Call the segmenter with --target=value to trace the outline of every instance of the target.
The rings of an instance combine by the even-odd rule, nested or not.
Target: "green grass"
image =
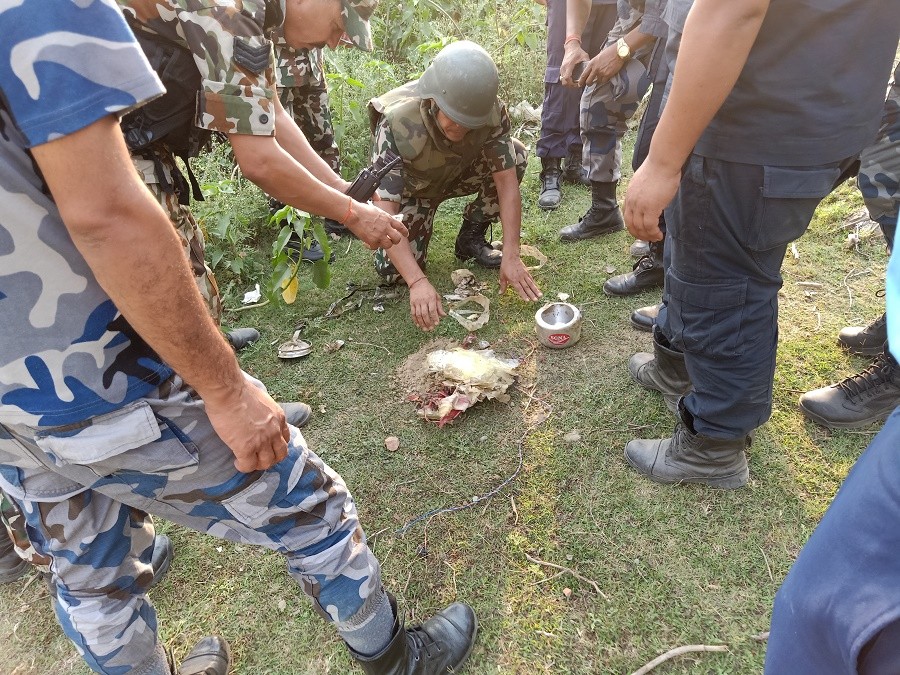
[[[665,650],[684,644],[727,644],[728,652],[683,656],[657,669],[661,673],[760,673],[766,646],[751,637],[768,629],[773,594],[847,471],[876,429],[830,433],[803,420],[795,407],[798,394],[860,369],[867,361],[841,353],[834,338],[842,325],[867,323],[882,311],[883,243],[875,237],[864,240],[858,251],[844,249],[843,220],[861,204],[853,185],[844,186],[822,205],[809,232],[797,244],[799,258],[786,258],[774,413],[751,449],[751,485],[735,492],[655,485],[639,477],[622,458],[623,445],[632,438],[668,436],[674,422],[658,396],[632,385],[625,364],[632,353],[650,348],[649,335],[632,330],[627,313],[657,300],[655,291],[630,299],[609,299],[600,291],[610,265],[619,273],[630,268],[627,233],[567,246],[557,242],[556,231],[581,215],[589,200],[587,190],[567,185],[562,209],[548,214],[536,209],[538,162],[533,158],[524,185],[524,241],[539,246],[551,261],[535,275],[547,298],[566,291],[586,318],[581,341],[570,350],[552,351],[537,347],[533,331],[534,306],[497,292],[495,272],[473,270],[490,284],[492,321],[478,334],[503,355],[523,358],[521,380],[510,404],[481,404],[444,429],[421,422],[397,385],[394,371],[404,358],[436,337],[463,339],[465,330],[448,318],[430,335],[412,326],[405,297],[386,304],[384,313],[373,312],[371,298],[334,320],[316,320],[351,282],[375,284],[370,254],[357,242],[340,241],[333,285],[322,292],[306,280],[296,305],[227,313],[227,325],[256,325],[264,338],[241,355],[242,366],[263,380],[278,398],[308,400],[317,412],[305,434],[312,446],[347,479],[383,568],[384,580],[414,622],[458,598],[474,605],[482,628],[468,673],[630,673]],[[352,665],[334,631],[315,616],[276,554],[210,539],[159,521],[176,543],[176,558],[167,579],[152,593],[164,642],[181,657],[201,634],[222,633],[234,647],[236,674],[345,673]],[[0,588],[0,669],[7,673],[69,675],[87,672],[55,622],[42,583]],[[459,265],[451,251],[462,208],[459,200],[440,209],[428,270],[440,291],[450,291],[449,273]],[[494,498],[462,512],[434,517],[399,536],[394,531],[416,515],[488,493],[517,467],[519,441],[530,424],[537,425],[524,441],[524,466],[516,481]],[[280,363],[274,345],[289,338],[295,323],[312,318],[304,337],[315,345],[310,358]],[[573,568],[601,589],[550,568],[530,562],[525,556]],[[401,438],[400,450],[390,454],[382,444],[388,434]],[[321,346],[338,338],[348,341],[341,350],[327,355]],[[231,288],[227,301],[233,311],[244,288]],[[562,437],[574,429],[582,438],[570,445]],[[797,285],[798,280],[822,283],[817,290]]]

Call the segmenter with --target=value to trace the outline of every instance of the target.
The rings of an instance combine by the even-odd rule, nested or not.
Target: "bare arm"
[[[663,236],[658,227],[658,217],[677,192],[681,170],[697,141],[732,89],[744,66],[755,41],[769,5],[769,0],[696,0],[686,22],[674,73],[671,92],[652,141],[647,159],[633,177],[627,192],[624,216],[630,232],[635,236],[646,240],[657,241]]]
[[[374,206],[353,201],[341,191],[347,184],[341,180],[337,190],[322,182],[279,143],[283,132],[279,131],[277,137],[233,133],[229,137],[236,158],[244,175],[270,195],[282,202],[303,210],[341,222],[357,235],[371,249],[380,247],[389,248],[409,233],[400,222]],[[290,131],[284,132],[289,146],[304,156],[303,143],[308,146],[300,131],[296,129],[296,135]],[[319,157],[310,160],[314,170],[320,171],[324,165],[332,181],[340,180]],[[288,116],[291,125],[295,126]]]
[[[521,259],[520,251],[521,223],[521,195],[515,167],[493,173],[493,178],[498,194],[503,243],[503,253],[500,270],[500,289],[502,293],[511,285],[523,300],[534,301],[540,298],[542,294]]]
[[[624,67],[626,62],[618,55],[615,42],[601,50],[594,58],[590,60],[577,84],[581,87],[593,84],[606,82],[613,78]],[[656,40],[655,36],[641,33],[640,23],[622,38],[628,45],[632,53]]]
[[[307,139],[292,117],[285,110],[276,96],[274,101],[276,114],[276,120],[275,125],[277,142],[284,150],[321,182],[341,192],[345,192],[349,186],[348,182],[343,180],[316,152],[309,143]]]
[[[441,318],[446,315],[440,296],[416,261],[408,239],[404,236],[399,243],[386,251],[389,259],[408,286],[410,295],[410,310],[413,321],[421,329],[427,331],[433,330],[438,324]],[[378,207],[391,214],[399,213],[399,203],[392,201],[382,200],[377,202]]]
[[[210,419],[219,437],[234,451],[237,469],[246,472],[269,467],[286,456],[289,432],[282,412],[269,396],[245,380],[234,355],[207,312],[171,222],[136,174],[116,120],[111,115],[77,132],[33,149],[33,154],[58,205],[63,220],[73,240],[99,282],[128,321],[165,362],[191,384],[205,402]]]
[[[592,4],[591,0],[566,0],[566,36],[581,36],[590,15]],[[589,55],[582,47],[580,40],[572,40],[564,44],[564,57],[560,69],[560,82],[567,86],[574,86],[571,76],[575,64],[589,59]]]

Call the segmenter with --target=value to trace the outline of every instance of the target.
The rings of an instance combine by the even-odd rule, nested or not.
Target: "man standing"
[[[510,136],[510,122],[505,106],[496,99],[500,79],[494,62],[485,50],[470,41],[460,41],[444,47],[420,78],[370,101],[375,155],[383,158],[390,154],[402,157],[402,166],[388,174],[380,185],[378,206],[389,213],[402,215],[410,235],[392,248],[378,250],[375,255],[376,272],[392,281],[401,276],[409,288],[412,319],[423,330],[432,330],[444,314],[441,298],[424,273],[436,209],[443,200],[476,193],[476,198],[466,206],[455,246],[456,257],[462,260],[472,259],[481,266],[500,269],[500,291],[511,285],[523,300],[535,301],[542,295],[520,257],[521,195],[519,187],[527,160],[526,148]],[[484,239],[489,227],[499,217],[502,226],[503,254],[493,249]]]
[[[205,308],[169,219],[134,170],[115,116],[163,92],[112,0],[76,4],[65,0],[20,0],[0,7],[0,83],[0,409],[0,484],[22,509],[36,553],[51,557],[59,621],[91,668],[103,674],[170,675],[166,657],[157,637],[155,612],[146,595],[153,539],[149,512],[190,528],[282,552],[292,574],[324,618],[333,623],[366,673],[437,673],[458,668],[471,649],[477,625],[472,609],[457,602],[420,627],[405,629],[394,601],[381,586],[379,564],[366,544],[353,501],[341,477],[312,453],[259,382],[244,374]],[[291,0],[284,18],[288,40],[323,42],[348,30],[369,30],[361,16],[343,16],[339,0]],[[242,32],[229,42],[251,73],[262,45],[247,29],[263,27],[263,5],[208,3],[203,17]],[[231,658],[222,638],[204,638],[178,670],[179,675],[226,675]],[[210,90],[203,100],[203,121],[212,120],[253,84],[232,85],[207,78]],[[384,244],[404,232],[376,219],[374,232],[361,226],[355,205],[347,219],[370,244]],[[302,201],[284,185],[304,174],[286,154],[269,183],[290,200]],[[324,212],[337,214],[346,196],[325,188],[309,199]],[[181,34],[197,37],[195,14],[183,8]],[[262,125],[260,107],[238,107]],[[313,18],[304,12],[306,1],[316,5]]]
[[[900,12],[886,12],[877,0],[835,0],[814,4],[783,0],[696,0],[687,19],[670,92],[647,158],[630,183],[625,214],[632,235],[652,242],[661,239],[659,216],[667,206],[667,250],[671,244],[671,264],[666,275],[667,306],[661,311],[654,337],[654,358],[633,357],[630,368],[637,379],[664,383],[653,387],[672,395],[693,389],[678,402],[678,421],[672,438],[630,441],[625,448],[626,459],[643,475],[660,482],[699,482],[722,488],[739,488],[750,479],[746,456],[751,432],[770,416],[777,338],[777,295],[782,283],[780,270],[788,244],[805,231],[817,205],[840,181],[851,175],[859,153],[876,135],[884,88],[900,35]],[[868,45],[865,65],[856,58],[854,35]],[[841,64],[822,78],[822,63]],[[677,383],[672,392],[664,382]]]

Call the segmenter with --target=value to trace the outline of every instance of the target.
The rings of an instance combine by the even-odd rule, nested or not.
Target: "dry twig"
[[[645,675],[657,666],[664,662],[682,654],[694,652],[722,652],[727,651],[727,646],[721,645],[684,645],[670,650],[659,656],[632,673],[632,675]]]
[[[607,600],[610,598],[601,590],[598,584],[594,581],[585,577],[574,570],[564,566],[549,562],[534,558],[526,553],[525,552],[525,557],[532,563],[546,566],[566,572],[572,575],[576,578],[591,585],[600,596]]]

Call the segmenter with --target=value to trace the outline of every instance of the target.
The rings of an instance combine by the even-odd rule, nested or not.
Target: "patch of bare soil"
[[[428,372],[427,361],[428,354],[439,349],[448,350],[459,345],[457,342],[449,338],[437,338],[425,344],[418,350],[406,358],[398,367],[396,371],[397,385],[404,395],[414,393],[423,394],[434,390],[437,384],[434,373]]]

